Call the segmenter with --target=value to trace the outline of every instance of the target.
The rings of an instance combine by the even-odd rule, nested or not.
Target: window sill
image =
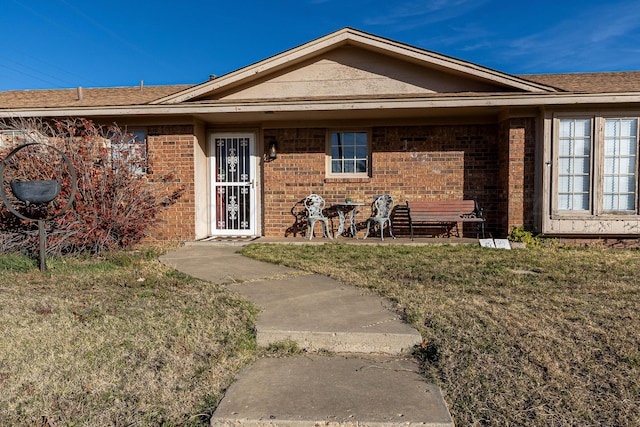
[[[640,215],[634,212],[618,212],[616,213],[610,212],[596,215],[596,214],[585,213],[583,214],[572,213],[562,214],[556,213],[551,215],[551,220],[636,220],[640,219]]]
[[[369,183],[371,180],[371,178],[367,176],[344,176],[342,177],[332,176],[330,177],[326,177],[324,180],[325,183]]]

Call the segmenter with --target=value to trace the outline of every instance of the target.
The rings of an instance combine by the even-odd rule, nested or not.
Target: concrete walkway
[[[255,304],[260,310],[256,326],[257,342],[261,347],[290,338],[309,351],[308,355],[283,358],[263,358],[242,371],[234,384],[230,387],[211,420],[212,426],[312,426],[317,425],[364,426],[454,426],[439,388],[424,381],[417,371],[417,365],[406,356],[412,347],[421,342],[420,334],[400,320],[385,300],[323,276],[248,259],[237,253],[244,243],[192,243],[161,257],[162,262],[192,276],[216,283],[223,283]]]

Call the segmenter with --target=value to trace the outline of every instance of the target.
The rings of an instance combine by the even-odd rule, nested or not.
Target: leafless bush
[[[158,213],[179,198],[184,189],[176,188],[161,194],[151,189],[145,176],[146,160],[132,143],[131,135],[116,125],[101,127],[86,119],[71,119],[52,121],[33,119],[16,119],[0,123],[4,143],[0,152],[3,160],[15,148],[27,143],[38,143],[19,150],[5,163],[5,172],[2,184],[8,200],[16,211],[29,218],[47,218],[47,254],[54,255],[73,253],[96,253],[127,247],[140,241],[155,223]],[[31,253],[39,242],[36,223],[17,218],[3,205],[0,214],[0,250]],[[53,202],[35,205],[22,202],[11,195],[11,181],[58,180],[62,190]],[[71,163],[77,177],[77,191],[67,212],[61,212],[72,196]],[[64,161],[61,152],[68,158]]]

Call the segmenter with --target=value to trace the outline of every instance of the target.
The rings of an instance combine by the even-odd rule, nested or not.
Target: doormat
[[[257,236],[210,236],[196,241],[201,242],[249,242],[253,240],[257,239]]]

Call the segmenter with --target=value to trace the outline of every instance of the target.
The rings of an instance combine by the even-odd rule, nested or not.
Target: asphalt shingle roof
[[[86,107],[142,105],[154,100],[164,97],[193,86],[194,85],[173,85],[169,86],[146,86],[99,88],[82,88],[82,99],[79,99],[79,89],[32,90],[0,92],[0,109],[31,108],[74,107]]]
[[[545,74],[518,75],[518,77],[538,83],[557,88],[567,92],[584,93],[606,93],[629,92],[640,92],[640,71],[631,71],[627,72],[609,72],[587,73]]]
[[[189,88],[194,85],[172,85],[170,86],[144,86],[100,88],[82,88],[82,99],[79,99],[79,89],[32,90],[0,92],[0,109],[75,107],[96,107],[142,105]],[[517,77],[537,83],[553,87],[565,92],[590,94],[603,93],[640,92],[640,71],[628,72],[571,73],[565,74],[536,74],[518,75]],[[460,96],[460,94],[432,94],[442,96]]]

